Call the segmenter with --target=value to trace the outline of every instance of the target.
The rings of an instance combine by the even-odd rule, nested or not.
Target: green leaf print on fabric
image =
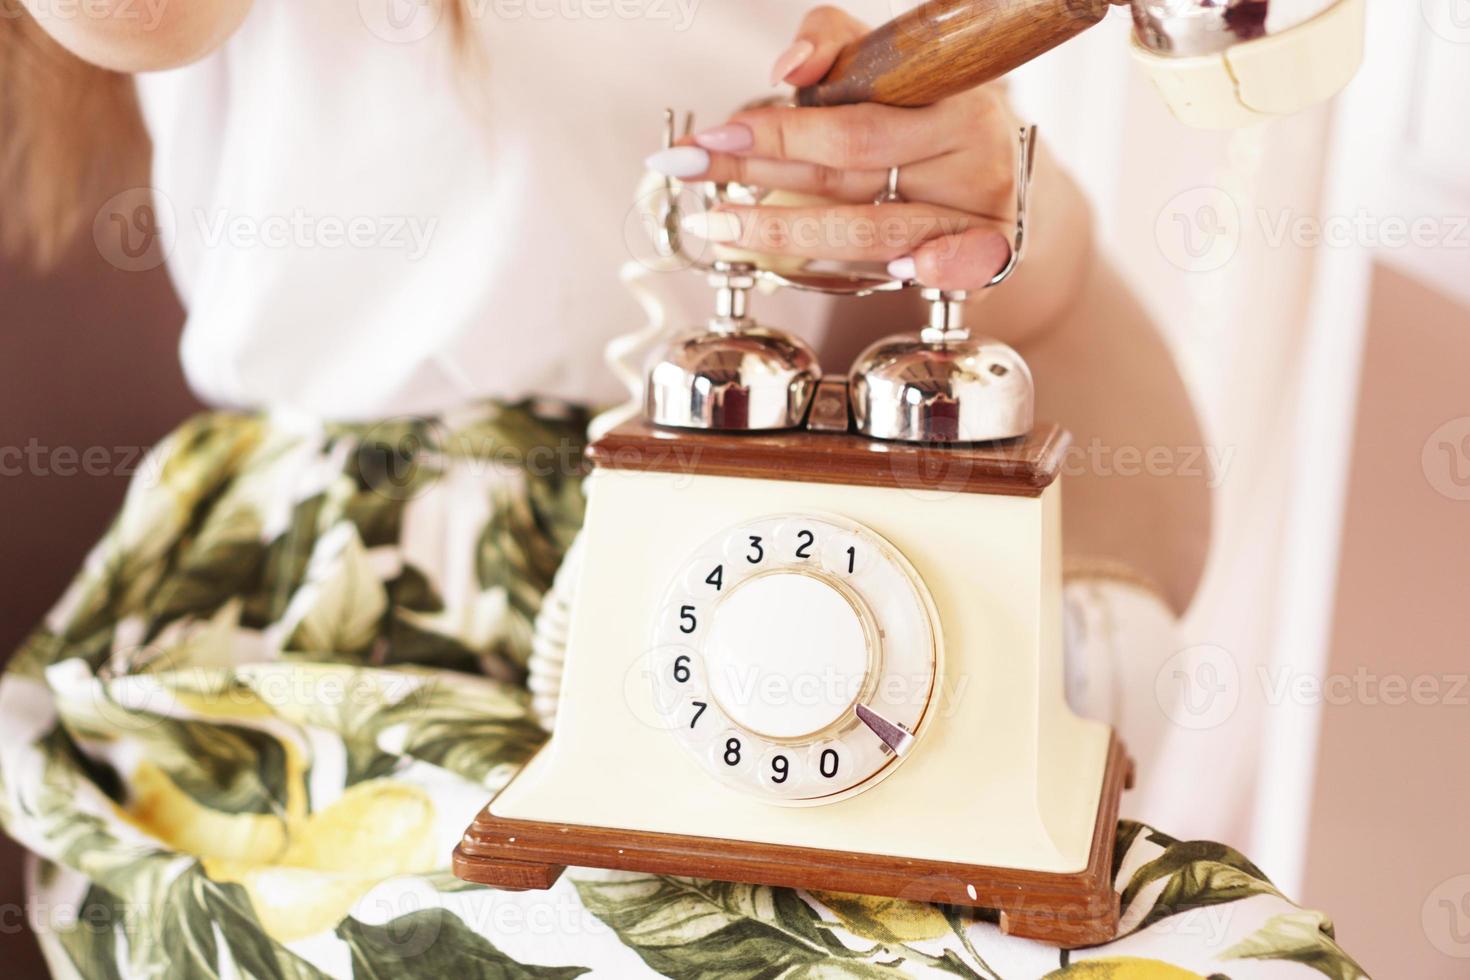
[[[146,746],[148,758],[182,790],[202,806],[228,813],[279,814],[287,806],[287,763],[285,750],[277,738],[259,729],[216,722],[190,721],[159,717],[154,725],[140,731],[136,736]]]
[[[317,540],[313,548],[304,583],[294,596],[282,620],[288,629],[287,650],[309,654],[316,661],[324,654],[348,655],[349,659],[366,654],[378,637],[380,624],[388,610],[388,596],[383,584],[369,559],[356,529],[350,524],[338,524]]]
[[[848,949],[835,939],[813,909],[788,889],[649,875],[573,881],[585,907],[605,923],[653,969],[668,976],[704,980],[734,980],[759,976],[808,977],[812,976],[890,978],[906,976],[893,962],[872,962],[862,953]]]
[[[281,619],[291,599],[305,577],[317,531],[325,505],[325,495],[317,494],[297,503],[292,507],[285,530],[266,546],[262,577],[263,589],[247,597],[244,618],[245,623],[257,629],[263,628]]]
[[[1125,909],[1152,883],[1165,879],[1166,883],[1135,930],[1141,930],[1168,917],[1200,908],[1227,903],[1256,895],[1282,896],[1261,871],[1235,849],[1217,843],[1197,841],[1179,843],[1164,837],[1169,842],[1164,853],[1138,870],[1129,881],[1122,894],[1122,904]]]
[[[156,623],[162,624],[186,615],[209,615],[221,605],[237,596],[250,594],[256,590],[265,555],[261,539],[262,525],[259,515],[250,505],[237,500],[227,509],[213,514],[199,534],[180,548],[175,563],[158,584],[148,603],[147,615]]]
[[[1111,880],[1116,884],[1117,878],[1124,862],[1135,843],[1144,830],[1144,825],[1130,820],[1119,820],[1111,870]]]
[[[352,918],[345,919],[334,931],[351,949],[354,980],[399,980],[404,977],[443,980],[450,978],[484,978],[488,980],[570,980],[589,971],[581,966],[556,967],[524,965],[510,958],[448,910],[431,908],[403,915],[382,926],[371,926]]]
[[[389,745],[396,755],[417,758],[480,784],[502,781],[533,756],[547,736],[529,715],[527,695],[519,689],[486,679],[448,680],[441,675],[400,702],[376,714],[371,723],[380,742]]]
[[[94,885],[88,891],[76,910],[76,922],[69,927],[56,923],[48,923],[54,930],[53,935],[80,976],[92,980],[124,980],[117,959],[119,941],[127,936],[126,907],[110,893]]]
[[[325,980],[325,975],[265,935],[251,909],[248,897],[238,886],[211,881],[194,865],[182,870],[162,894],[147,902],[126,901],[99,887],[89,888],[74,925],[56,929],[53,934],[79,974],[87,978],[154,977],[166,980],[208,980],[244,976],[266,980]]]
[[[391,616],[387,626],[387,642],[382,662],[385,666],[404,665],[417,665],[472,674],[480,672],[481,655],[456,638],[409,621],[410,610],[399,609]]]
[[[1080,961],[1046,975],[1042,980],[1230,980],[1216,975],[1205,978],[1194,972],[1177,967],[1163,961],[1129,956]]]
[[[1333,940],[1333,929],[1329,920],[1320,913],[1305,909],[1273,916],[1258,930],[1226,951],[1222,958],[1287,961],[1302,964],[1334,980],[1359,980],[1368,976]]]
[[[557,521],[556,516],[542,509],[541,494],[530,492],[524,487],[502,487],[496,488],[492,516],[481,535],[478,557],[478,576],[482,590],[499,590],[505,595],[508,607],[502,634],[493,647],[493,652],[518,669],[523,668],[529,656],[534,624],[544,594],[549,588],[569,541],[564,545],[548,535],[546,528]],[[553,499],[553,509],[572,506],[563,501]]]

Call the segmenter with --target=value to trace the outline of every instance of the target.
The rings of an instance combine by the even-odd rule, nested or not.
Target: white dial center
[[[774,738],[795,738],[817,732],[847,714],[862,689],[871,662],[862,619],[844,594],[817,578],[802,573],[774,573],[750,579],[733,591],[718,605],[705,645],[705,661],[711,692],[733,722],[750,731]]]

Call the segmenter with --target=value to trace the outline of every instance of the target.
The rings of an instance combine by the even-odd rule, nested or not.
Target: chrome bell
[[[814,352],[801,339],[756,325],[747,314],[748,292],[757,282],[752,267],[741,263],[721,263],[710,273],[710,284],[716,288],[717,310],[707,327],[677,337],[648,362],[645,415],[655,425],[701,430],[758,431],[787,429],[801,426],[822,372]]]
[[[1016,351],[999,341],[971,337],[962,320],[965,293],[925,289],[922,296],[932,304],[930,325],[920,333],[891,336],[867,348],[855,361],[850,374],[849,390],[857,431],[872,438],[906,442],[968,443],[1010,439],[1028,434],[1034,423],[1034,387],[1030,369]]]

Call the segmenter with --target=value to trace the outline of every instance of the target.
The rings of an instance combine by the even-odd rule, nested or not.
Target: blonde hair
[[[131,76],[91,65],[67,51],[44,32],[18,0],[0,0],[0,183],[4,196],[0,209],[0,252],[42,269],[55,265],[103,199],[120,190],[146,185],[149,171],[149,141],[144,129]],[[445,0],[458,52],[468,51],[468,0]]]

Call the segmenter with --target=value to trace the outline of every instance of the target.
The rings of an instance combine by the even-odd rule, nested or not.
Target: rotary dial
[[[656,704],[669,729],[706,771],[727,785],[786,804],[830,802],[872,786],[909,753],[922,730],[938,676],[940,649],[933,604],[917,574],[897,550],[868,528],[838,517],[797,514],[761,518],[732,528],[707,541],[674,577],[654,619],[651,666]]]

